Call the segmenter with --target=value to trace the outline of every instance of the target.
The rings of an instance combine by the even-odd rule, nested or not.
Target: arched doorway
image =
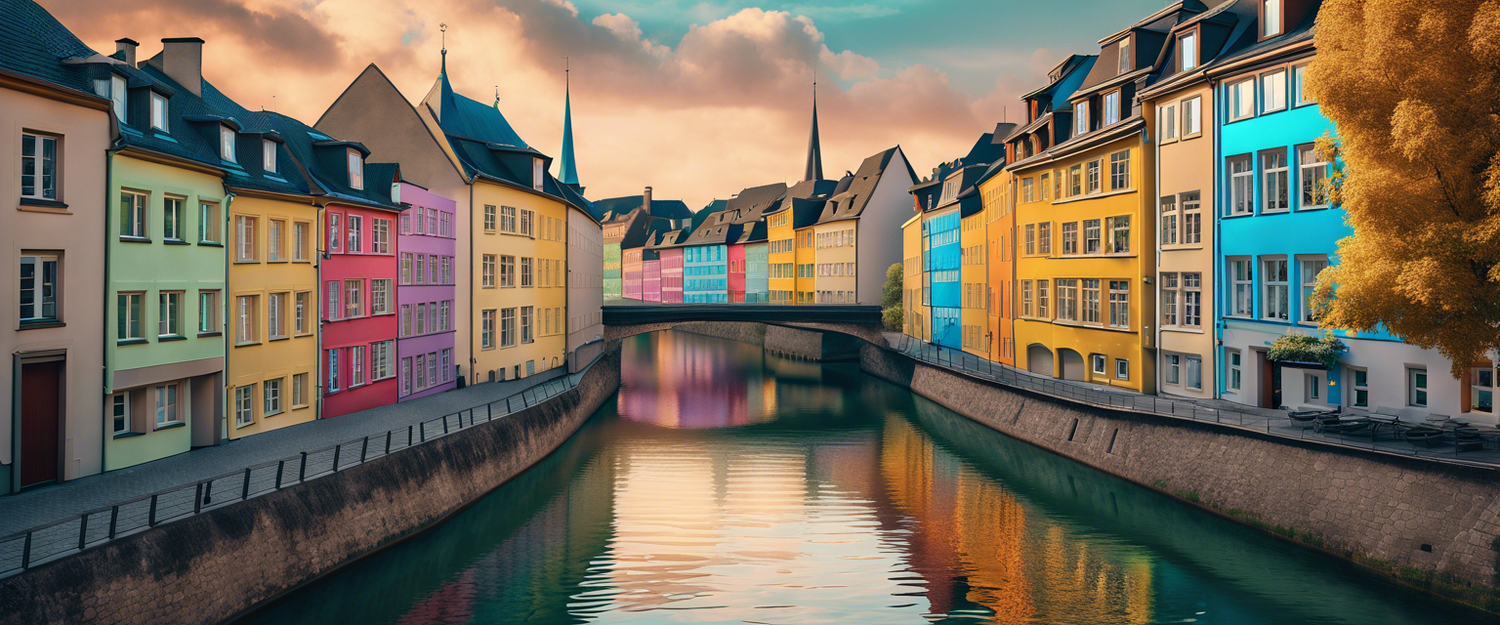
[[[1065,380],[1086,381],[1086,366],[1085,361],[1081,354],[1071,349],[1061,347],[1058,351],[1061,363],[1061,371],[1059,377]]]
[[[1027,347],[1027,370],[1030,372],[1048,376],[1055,376],[1055,368],[1053,354],[1049,348],[1040,344],[1032,344]]]

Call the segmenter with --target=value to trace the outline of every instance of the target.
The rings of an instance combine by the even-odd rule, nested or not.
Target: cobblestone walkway
[[[256,464],[280,459],[328,446],[394,430],[500,399],[566,375],[566,369],[561,367],[518,380],[480,384],[410,401],[270,431],[218,446],[199,449],[133,467],[86,477],[0,499],[0,537],[9,534],[136,496],[209,478]]]

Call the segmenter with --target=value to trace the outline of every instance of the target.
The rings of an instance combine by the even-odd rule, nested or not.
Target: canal
[[[247,618],[253,623],[863,623],[976,622],[1082,624],[1140,623],[1327,624],[1480,623],[1490,620],[1383,582],[1325,555],[1294,547],[984,428],[909,392],[861,374],[855,364],[820,365],[768,356],[755,346],[672,331],[625,340],[621,391],[557,452],[441,526],[357,563]]]

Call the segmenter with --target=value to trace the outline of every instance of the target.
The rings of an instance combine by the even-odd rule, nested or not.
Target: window
[[[168,424],[178,423],[178,384],[168,384],[155,387],[155,403],[156,423],[158,428]]]
[[[1176,385],[1180,383],[1180,356],[1171,354],[1163,356],[1163,379],[1165,384]]]
[[[495,285],[495,255],[485,254],[482,258],[482,278],[481,282],[483,288],[493,288]]]
[[[1126,254],[1130,252],[1130,226],[1131,218],[1128,214],[1105,219],[1110,236],[1110,248],[1106,251],[1117,254]]]
[[[483,222],[484,231],[488,233],[495,233],[496,225],[496,206],[492,205],[484,205]]]
[[[1123,74],[1129,72],[1133,67],[1133,60],[1131,57],[1131,49],[1130,40],[1128,37],[1120,41],[1118,48],[1118,74]]]
[[[1049,280],[1037,280],[1037,316],[1043,319],[1049,318]]]
[[[381,380],[395,376],[395,357],[394,340],[387,340],[370,344],[372,380]]]
[[[150,94],[151,98],[151,119],[150,124],[153,129],[159,129],[165,132],[169,132],[168,113],[168,101],[166,97],[161,94],[154,92]],[[232,148],[227,157],[223,157],[227,160],[232,160]]]
[[[345,279],[344,284],[345,307],[344,318],[356,318],[364,316],[364,309],[362,301],[362,297],[364,289],[364,281],[360,279]]]
[[[427,267],[428,255],[424,254],[417,254],[413,257],[415,258],[413,279],[415,284],[422,284],[426,283]]]
[[[1110,163],[1111,179],[1111,190],[1120,190],[1129,188],[1130,184],[1130,153],[1128,149],[1111,155]]]
[[[517,233],[517,208],[508,206],[502,206],[500,218],[500,231],[508,233]]]
[[[391,220],[376,218],[372,220],[372,253],[379,254],[390,254],[390,232]]]
[[[1228,158],[1228,162],[1231,180],[1230,187],[1230,215],[1234,216],[1251,214],[1253,205],[1254,185],[1254,170],[1249,155],[1242,155]]]
[[[1348,368],[1350,381],[1350,396],[1349,401],[1352,407],[1369,407],[1369,400],[1368,370],[1360,369]]]
[[[1231,121],[1252,117],[1255,113],[1255,83],[1253,77],[1230,85],[1230,115]]]
[[[1325,186],[1328,176],[1329,164],[1319,156],[1315,145],[1305,145],[1296,147],[1299,166],[1299,184],[1301,193],[1299,209],[1322,208],[1328,206],[1328,196]]]
[[[269,416],[279,414],[283,412],[282,384],[283,380],[279,378],[277,379],[266,380],[263,384],[263,416]]]
[[[1190,327],[1202,327],[1202,274],[1198,272],[1184,272],[1182,276],[1183,298],[1182,325]]]
[[[58,255],[23,255],[20,259],[19,271],[20,275],[19,317],[22,322],[55,321],[59,318],[57,307]]]
[[[1174,245],[1178,243],[1178,215],[1176,209],[1176,196],[1165,196],[1160,199],[1160,228],[1159,237],[1161,245]]]
[[[1087,192],[1091,194],[1098,193],[1101,189],[1101,177],[1102,161],[1095,160],[1087,163]]]
[[[1182,71],[1189,71],[1196,68],[1198,64],[1198,53],[1196,32],[1189,32],[1182,35],[1179,40],[1181,55],[1181,67]]]
[[[1022,181],[1022,201],[1026,203],[1034,201],[1034,178],[1024,178]]]
[[[1186,385],[1190,390],[1202,390],[1202,358],[1195,356],[1190,356],[1186,358]]]
[[[144,292],[132,292],[130,293],[118,293],[117,298],[117,339],[122,341],[129,340],[140,340],[144,339],[142,324],[143,304]]]
[[[272,293],[268,295],[267,318],[268,335],[271,340],[287,338],[286,325],[286,315],[287,293]]]
[[[1200,196],[1200,191],[1190,191],[1182,194],[1182,220],[1181,243],[1186,244],[1200,244],[1202,233],[1202,218]]]
[[[1232,288],[1232,316],[1249,318],[1253,316],[1253,289],[1251,264],[1249,259],[1230,259],[1229,264],[1229,272]]]
[[[1194,97],[1182,101],[1181,108],[1181,122],[1182,126],[1181,133],[1185,139],[1200,134],[1202,130],[1202,97]]]
[[[1062,255],[1074,255],[1078,254],[1078,223],[1075,222],[1061,224]]]
[[[284,248],[285,242],[286,222],[282,220],[270,219],[268,223],[268,259],[271,261],[282,261],[286,260],[286,252]]]
[[[121,191],[120,214],[121,221],[120,236],[142,239],[147,237],[145,216],[147,195],[142,193],[130,191]]]
[[[1101,220],[1097,219],[1092,219],[1083,221],[1084,235],[1084,254],[1099,254],[1101,251]]]
[[[1128,360],[1116,358],[1115,361],[1115,375],[1118,380],[1129,380],[1129,365]]]
[[[1082,314],[1080,319],[1083,323],[1094,324],[1100,323],[1100,279],[1083,279],[1081,283],[1081,302]]]
[[[112,433],[116,436],[129,433],[132,426],[131,421],[129,393],[118,393],[111,396]]]
[[[253,423],[254,419],[253,404],[254,384],[250,384],[237,387],[235,391],[235,400],[234,404],[235,420],[236,427],[244,427]]]
[[[1286,74],[1285,70],[1281,70],[1266,74],[1261,77],[1262,85],[1261,93],[1262,97],[1261,109],[1263,113],[1279,111],[1287,107],[1286,89],[1287,85]]]
[[[181,317],[182,291],[163,291],[159,293],[158,332],[158,337],[176,337],[181,335]]]
[[[1300,260],[1301,270],[1301,299],[1303,308],[1302,315],[1302,321],[1306,323],[1318,323],[1318,317],[1313,305],[1312,300],[1319,273],[1328,266],[1327,256],[1313,258],[1305,258]]]
[[[481,347],[484,349],[491,349],[495,347],[495,333],[496,311],[492,309],[482,311],[482,320]]]
[[[292,376],[292,405],[294,408],[299,407],[304,407],[309,404],[308,387],[308,373],[299,373]]]
[[[1120,91],[1115,91],[1104,96],[1104,125],[1108,126],[1118,122],[1121,118],[1120,101]]]
[[[1089,117],[1089,102],[1086,100],[1075,103],[1075,127],[1074,136],[1082,135],[1088,132],[1090,128]]]
[[[255,262],[258,258],[256,231],[257,218],[249,216],[236,216],[236,262]]]
[[[362,253],[363,249],[362,242],[363,238],[362,217],[357,215],[347,215],[347,234],[348,242],[345,253]]]
[[[426,312],[427,308],[426,304],[415,304],[415,334],[423,334],[427,332],[426,323]]]
[[[309,239],[308,232],[310,228],[310,224],[306,223],[294,223],[292,227],[292,248],[291,252],[293,261],[308,261],[311,255],[308,246]]]
[[[1322,395],[1323,377],[1321,373],[1304,373],[1304,400],[1309,403],[1318,402],[1322,402]]]
[[[163,239],[178,241],[182,240],[183,212],[184,197],[164,197],[163,204]]]
[[[1051,223],[1042,223],[1037,225],[1038,231],[1038,249],[1040,254],[1045,255],[1050,255],[1052,246],[1051,243],[1052,239],[1050,229]],[[852,270],[849,275],[852,275]]]
[[[259,326],[257,316],[259,312],[259,295],[249,295],[236,297],[236,311],[237,325],[236,344],[252,344],[259,341]]]
[[[1160,140],[1164,142],[1175,140],[1177,136],[1176,109],[1176,105],[1164,105],[1159,110],[1159,115],[1158,124]]]
[[[236,162],[235,147],[235,141],[236,135],[235,131],[227,126],[220,126],[220,156],[225,161],[232,162]]]
[[[1287,259],[1267,259],[1263,261],[1263,311],[1262,318],[1270,320],[1285,321],[1289,320],[1288,283]]]
[[[1108,360],[1106,355],[1101,354],[1094,354],[1091,359],[1092,363],[1092,372],[1096,375],[1102,376],[1107,374],[1107,364]]]
[[[1160,274],[1161,295],[1162,297],[1161,314],[1162,326],[1178,326],[1178,274],[1168,272]]]
[[[520,259],[521,281],[520,286],[524,288],[532,287],[534,285],[533,276],[533,258],[524,257]]]
[[[294,324],[295,332],[300,335],[305,334],[310,334],[312,331],[310,312],[313,304],[311,292],[297,292],[294,297]]]
[[[1069,197],[1077,196],[1081,194],[1082,177],[1081,172],[1081,165],[1073,165],[1069,171]]]
[[[1428,387],[1427,372],[1425,368],[1408,367],[1406,371],[1407,375],[1408,405],[1415,407],[1426,407],[1428,403]]]
[[[353,189],[362,190],[364,187],[363,155],[358,151],[350,148],[347,152],[347,171],[349,182],[349,186]]]
[[[120,124],[127,124],[127,103],[126,82],[124,77],[112,74],[109,83],[109,97],[112,102],[115,115]]]
[[[57,175],[58,137],[26,133],[22,133],[22,171],[22,197],[46,200],[58,200]]]
[[[1050,174],[1043,174],[1039,177],[1040,197],[1041,201],[1047,201],[1051,199],[1050,188]]]
[[[1021,294],[1021,314],[1024,316],[1032,316],[1033,312],[1032,307],[1032,286],[1033,284],[1031,280],[1023,280],[1020,282]]]
[[[516,308],[506,308],[501,311],[501,347],[512,347],[516,345]]]
[[[219,292],[214,290],[199,291],[199,325],[198,330],[200,334],[218,333],[220,327],[218,318],[219,312]]]
[[[219,204],[214,202],[200,202],[199,231],[199,240],[203,243],[220,243],[219,230],[220,226],[219,215]]]
[[[1109,284],[1109,326],[1117,328],[1130,329],[1130,283],[1126,281],[1112,280]]]
[[[391,306],[392,284],[392,279],[371,279],[371,315],[391,314],[392,310]]]
[[[451,301],[443,301],[440,305],[440,313],[439,320],[440,324],[438,330],[443,331],[447,331],[451,330]]]
[[[1277,149],[1261,153],[1262,178],[1264,182],[1263,197],[1264,201],[1262,211],[1267,212],[1277,212],[1289,210],[1289,170],[1286,149]]]
[[[328,242],[330,251],[337,251],[340,247],[340,214],[336,213],[329,213],[327,217],[328,229]]]
[[[520,317],[521,343],[531,343],[534,341],[533,334],[533,307],[529,306],[520,307]]]
[[[1299,65],[1292,68],[1293,96],[1293,101],[1295,106],[1301,106],[1315,103],[1306,91],[1305,86],[1305,76],[1308,65]]]
[[[1036,253],[1035,238],[1035,230],[1036,226],[1033,224],[1027,224],[1024,229],[1025,243],[1025,254],[1032,255]]]
[[[327,388],[328,392],[336,392],[340,390],[339,383],[339,350],[335,349],[327,350],[327,367],[328,379]]]
[[[277,146],[275,142],[268,140],[263,140],[262,144],[263,152],[263,170],[267,173],[277,173]]]
[[[350,377],[350,387],[360,386],[366,383],[366,354],[367,348],[364,346],[354,346],[348,348],[348,354]]]
[[[534,230],[535,212],[528,209],[520,209],[519,233],[524,236],[534,236]]]
[[[502,255],[500,258],[500,287],[516,287],[516,264],[514,256]]]
[[[1263,25],[1263,37],[1271,37],[1282,33],[1282,0],[1263,0],[1263,11],[1261,17]]]
[[[533,158],[533,188],[538,191],[544,190],[544,161],[540,158]]]

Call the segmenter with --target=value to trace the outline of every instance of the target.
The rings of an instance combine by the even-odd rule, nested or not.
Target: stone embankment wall
[[[863,371],[902,386],[995,430],[1190,503],[1355,562],[1396,581],[1491,611],[1500,611],[1500,593],[1497,589],[1497,538],[1500,534],[1500,483],[1496,472],[1301,444],[1207,425],[1091,408],[1001,387],[917,362],[902,355],[867,344],[860,357]]]
[[[538,406],[314,480],[137,534],[0,581],[0,623],[137,623],[148,624],[220,622],[427,527],[471,503],[522,472],[560,446],[619,387],[619,352],[606,353],[583,377],[577,389]]]

